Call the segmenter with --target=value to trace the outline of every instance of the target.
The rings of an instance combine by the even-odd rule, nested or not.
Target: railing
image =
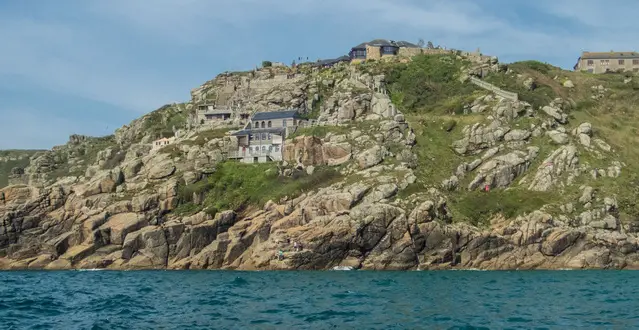
[[[518,101],[518,94],[516,93],[506,91],[501,89],[496,86],[489,83],[481,80],[475,77],[470,77],[470,81],[474,84],[480,87],[493,92],[498,95],[504,98],[514,101]]]

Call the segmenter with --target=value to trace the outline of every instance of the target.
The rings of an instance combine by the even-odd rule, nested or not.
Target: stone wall
[[[505,91],[487,82],[486,82],[474,77],[470,77],[470,81],[476,85],[487,90],[491,91],[501,97],[514,101],[518,101],[518,94],[516,93]]]
[[[367,45],[366,48],[366,60],[377,60],[381,59],[381,52],[380,47],[373,46]]]

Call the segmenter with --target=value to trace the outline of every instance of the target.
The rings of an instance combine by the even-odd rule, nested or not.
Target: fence
[[[499,88],[487,82],[481,80],[475,77],[470,77],[470,81],[474,84],[480,87],[493,92],[498,95],[504,98],[514,101],[518,101],[518,94],[516,93],[506,91]]]

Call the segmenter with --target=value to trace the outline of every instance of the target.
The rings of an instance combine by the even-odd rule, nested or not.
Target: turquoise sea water
[[[331,271],[321,272],[242,272],[220,271],[149,271],[131,272],[109,271],[68,271],[54,272],[30,271],[26,272],[0,272],[0,328],[5,329],[475,329],[532,329],[618,329],[639,328],[639,273],[630,271],[550,271],[494,272],[466,271],[406,272]]]

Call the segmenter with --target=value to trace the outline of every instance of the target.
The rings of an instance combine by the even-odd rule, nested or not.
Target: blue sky
[[[289,63],[300,55],[312,59],[335,57],[347,53],[351,46],[376,37],[416,42],[420,38],[451,48],[470,50],[480,47],[483,53],[498,56],[502,62],[536,59],[566,68],[571,67],[581,51],[638,50],[635,22],[639,1],[633,0],[539,0],[535,1],[503,0],[155,0],[67,0],[45,1],[1,0],[0,8],[0,148],[46,148],[65,143],[70,134],[105,135],[136,118],[166,103],[189,100],[189,91],[221,72],[250,69],[265,59]]]

